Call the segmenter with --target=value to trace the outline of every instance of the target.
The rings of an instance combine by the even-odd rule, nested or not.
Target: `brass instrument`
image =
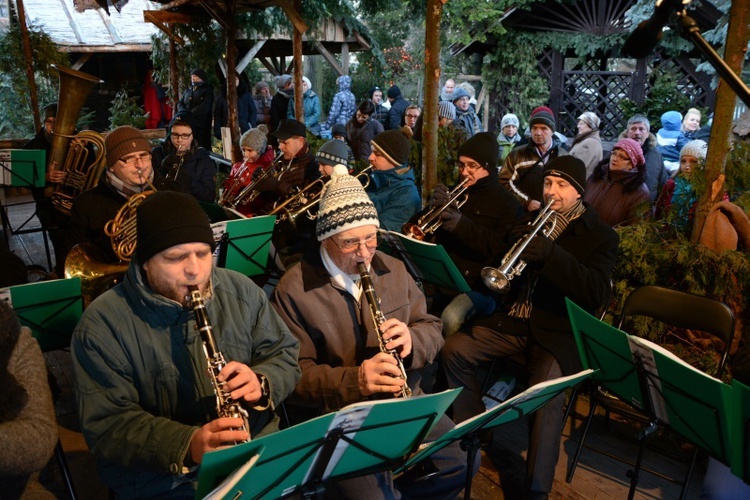
[[[481,276],[484,283],[489,289],[498,292],[504,292],[508,290],[511,281],[514,277],[519,276],[526,266],[526,262],[520,259],[521,254],[534,236],[541,231],[544,236],[550,236],[556,225],[557,221],[557,213],[551,209],[554,199],[550,198],[545,206],[539,213],[535,219],[530,223],[531,231],[522,238],[517,241],[505,255],[502,260],[499,268],[489,267],[484,267],[481,272]]]
[[[313,220],[317,219],[317,212],[312,211],[320,202],[325,183],[319,179],[307,185],[303,190],[299,191],[286,200],[279,206],[275,207],[269,214],[281,213],[277,218],[276,222],[287,220],[294,226],[296,226],[296,221],[302,214],[306,215],[308,219]],[[356,175],[355,178],[364,177],[363,188],[367,187],[371,181],[367,171],[372,170],[373,166],[368,166]],[[315,187],[320,183],[320,188],[316,191],[310,192]]]
[[[244,421],[242,427],[236,430],[250,431],[249,418],[249,412],[241,406],[239,402],[232,399],[231,395],[223,389],[223,383],[218,380],[218,376],[226,364],[223,354],[217,348],[211,323],[200,291],[197,286],[190,286],[190,306],[193,310],[195,317],[195,327],[198,331],[202,341],[204,353],[206,357],[208,372],[216,398],[217,410],[218,417],[225,417],[240,418]],[[238,441],[232,444],[239,444]]]
[[[402,234],[420,241],[424,240],[427,235],[433,233],[441,226],[443,222],[440,216],[452,203],[457,202],[456,208],[460,208],[465,204],[468,199],[468,194],[464,195],[468,187],[465,186],[469,179],[465,177],[455,188],[448,193],[449,197],[448,201],[441,206],[434,206],[417,219],[416,223],[407,223],[402,226]]]
[[[232,199],[226,200],[225,205],[221,206],[228,206],[231,208],[235,208],[240,205],[248,204],[255,200],[260,193],[257,188],[261,181],[271,175],[278,179],[291,165],[291,161],[286,165],[282,165],[282,168],[276,171],[276,165],[283,159],[283,152],[278,154],[271,164],[255,179],[246,186]]]
[[[396,360],[401,373],[400,378],[404,379],[404,384],[397,397],[408,397],[413,394],[407,383],[407,376],[403,362],[396,349],[388,349],[386,346],[387,342],[383,339],[380,327],[386,320],[385,316],[380,308],[380,301],[376,294],[373,283],[366,266],[363,261],[358,264],[358,271],[360,275],[363,291],[367,299],[369,305],[371,316],[379,342],[380,351],[392,355]]]
[[[52,188],[44,195],[52,197],[55,208],[69,215],[73,199],[84,190],[95,186],[104,164],[104,148],[102,136],[94,132],[80,133],[76,138],[80,137],[72,155],[76,159],[70,158],[69,148],[75,144],[73,134],[78,117],[88,94],[96,84],[103,83],[99,78],[82,72],[53,65],[59,74],[58,108],[47,166],[48,170],[63,170],[67,172],[66,179],[57,189]],[[92,162],[88,162],[88,143],[93,143],[98,149],[96,159]]]
[[[183,151],[183,146],[182,144],[177,147],[175,154],[178,161],[170,167],[169,171],[164,173],[165,179],[168,180],[177,181],[178,176],[181,169],[183,165],[187,151]],[[164,159],[161,164],[164,165]]]
[[[131,195],[126,202],[120,209],[114,218],[106,223],[104,227],[104,232],[110,239],[113,251],[120,261],[126,262],[130,261],[135,250],[137,242],[136,225],[136,212],[137,208],[147,197],[156,191],[146,191]]]
[[[249,162],[244,159],[240,167],[241,171],[239,175],[237,175],[232,183],[228,189],[225,188],[221,190],[220,196],[218,198],[216,202],[219,206],[226,206],[230,199],[231,194],[237,189],[242,181],[243,175],[247,166]]]
[[[70,215],[74,199],[83,192],[96,186],[105,166],[105,152],[104,139],[102,135],[93,131],[82,131],[72,138],[62,168],[66,173],[64,180],[56,186],[50,197],[54,207],[61,212]],[[90,158],[91,154],[90,147],[94,147],[96,151],[93,159]]]
[[[129,264],[120,262],[112,264],[104,263],[105,259],[98,248],[89,243],[80,243],[72,248],[66,258],[64,268],[65,279],[77,277],[81,279],[83,305],[84,309],[97,297],[114,286],[121,281]]]

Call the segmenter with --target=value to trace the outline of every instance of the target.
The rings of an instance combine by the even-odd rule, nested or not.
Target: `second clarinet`
[[[223,389],[223,385],[218,379],[219,374],[226,364],[223,354],[217,348],[211,323],[200,290],[195,286],[190,286],[190,303],[195,315],[195,325],[201,337],[208,367],[208,372],[216,397],[218,417],[230,417],[243,419],[243,426],[239,430],[250,432],[249,419],[249,412],[241,406],[240,402],[233,399],[230,394]]]
[[[392,355],[396,360],[401,373],[400,377],[404,380],[404,384],[398,396],[401,397],[408,397],[413,394],[407,383],[407,378],[405,368],[403,362],[396,349],[388,349],[386,346],[387,342],[383,338],[380,327],[386,320],[385,316],[380,308],[380,301],[375,291],[368,269],[364,263],[360,261],[358,268],[363,290],[368,302],[375,330],[378,337],[380,351]]]

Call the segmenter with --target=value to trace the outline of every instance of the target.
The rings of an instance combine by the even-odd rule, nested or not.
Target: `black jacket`
[[[523,212],[521,205],[508,191],[499,184],[497,170],[492,168],[489,176],[482,178],[474,185],[467,189],[468,199],[460,210],[462,217],[454,230],[450,233],[441,227],[436,233],[436,243],[443,245],[451,258],[461,272],[472,290],[488,291],[484,288],[480,275],[481,269],[489,264],[489,260],[506,247],[506,236]]]
[[[404,124],[403,117],[406,108],[410,105],[409,101],[406,101],[403,97],[399,96],[391,103],[391,108],[388,117],[388,124],[385,128],[388,130],[397,130]]]

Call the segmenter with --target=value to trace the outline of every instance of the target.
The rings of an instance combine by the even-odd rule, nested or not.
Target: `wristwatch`
[[[257,376],[261,386],[261,390],[262,394],[260,399],[257,402],[252,408],[257,411],[261,411],[266,410],[271,406],[271,396],[270,383],[267,377],[264,375],[257,373]]]

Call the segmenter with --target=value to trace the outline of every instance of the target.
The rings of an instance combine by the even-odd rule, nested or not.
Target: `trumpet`
[[[257,185],[270,175],[274,176],[278,179],[291,165],[291,160],[287,165],[283,165],[277,172],[277,164],[282,160],[283,152],[280,152],[273,161],[270,166],[263,170],[260,175],[246,186],[232,199],[225,200],[225,205],[231,208],[250,203],[255,200],[260,193],[257,189]]]
[[[468,200],[468,194],[464,195],[468,188],[466,185],[469,179],[465,177],[455,188],[448,193],[449,199],[444,205],[431,207],[429,210],[417,219],[416,223],[405,223],[402,228],[402,233],[412,238],[420,241],[424,240],[427,235],[435,232],[443,223],[440,216],[452,203],[457,202],[457,208],[461,208]]]
[[[296,226],[296,221],[302,214],[306,215],[308,219],[313,220],[317,219],[317,212],[312,210],[320,203],[324,185],[323,180],[317,179],[282,203],[280,207],[275,207],[271,214],[276,214],[281,212],[277,219],[277,222],[287,220],[294,226]],[[367,172],[374,167],[370,165],[353,177],[361,180],[364,189],[370,184],[370,178]],[[313,187],[317,187],[318,183],[321,183],[320,189],[311,193]],[[362,177],[364,180],[359,179]]]
[[[500,268],[484,267],[481,271],[481,277],[486,287],[497,292],[505,292],[509,288],[511,280],[522,273],[527,263],[519,258],[532,239],[540,232],[547,237],[551,235],[557,223],[557,213],[551,209],[554,199],[550,198],[545,206],[533,221],[529,224],[532,228],[530,232],[516,242],[502,259]]]

